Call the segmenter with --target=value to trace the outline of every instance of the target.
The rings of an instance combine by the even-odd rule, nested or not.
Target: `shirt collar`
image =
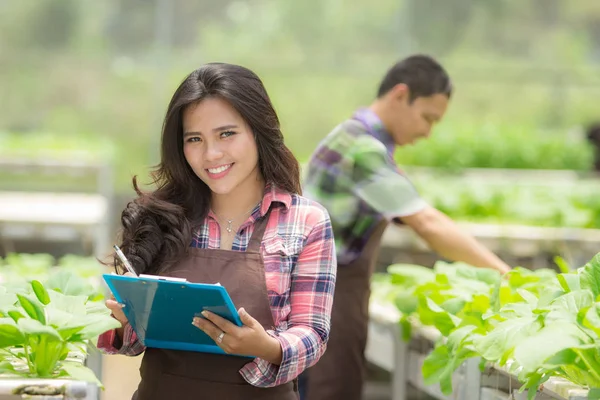
[[[291,194],[278,188],[277,186],[271,183],[267,183],[265,187],[264,194],[260,210],[260,216],[264,216],[270,208],[273,203],[279,203],[283,205],[287,211],[290,207],[292,202],[292,198]]]
[[[291,206],[292,202],[292,198],[291,194],[278,188],[276,185],[269,183],[265,185],[263,197],[258,210],[258,216],[256,209],[252,214],[253,218],[256,219],[264,216],[269,210],[274,203],[278,203],[284,206],[284,209],[287,211]],[[217,221],[216,215],[210,209],[208,216]]]
[[[396,146],[390,133],[385,128],[380,118],[370,109],[365,107],[359,109],[353,114],[352,118],[358,120],[366,126],[368,134],[375,138],[384,144],[389,154],[393,154]]]

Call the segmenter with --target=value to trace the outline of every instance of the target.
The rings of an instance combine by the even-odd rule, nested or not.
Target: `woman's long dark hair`
[[[123,210],[121,217],[122,230],[120,247],[133,266],[137,273],[156,274],[163,273],[185,255],[191,243],[193,229],[203,221],[209,211],[211,194],[210,189],[195,174],[184,157],[183,147],[182,114],[187,107],[210,97],[217,97],[227,101],[237,110],[253,131],[258,151],[259,169],[265,181],[291,193],[301,193],[299,165],[292,153],[285,145],[278,118],[268,95],[259,77],[248,69],[240,66],[222,63],[209,63],[192,72],[177,88],[168,106],[162,129],[161,162],[151,175],[155,190],[150,192],[141,191],[134,176],[132,184],[138,196]],[[118,273],[124,272],[114,252],[110,257]]]

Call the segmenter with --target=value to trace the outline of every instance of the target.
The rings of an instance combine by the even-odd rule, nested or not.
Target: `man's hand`
[[[411,227],[429,246],[433,250],[443,257],[453,261],[460,261],[478,267],[492,268],[498,270],[501,274],[505,274],[511,270],[511,267],[504,262],[480,243],[472,236],[464,232],[458,227],[454,221],[441,212],[432,207],[428,207],[423,210],[413,215],[400,218],[402,222]]]

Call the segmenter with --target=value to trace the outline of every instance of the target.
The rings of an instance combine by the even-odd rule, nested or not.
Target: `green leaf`
[[[86,315],[86,306],[87,296],[81,296],[65,295],[61,293],[52,290],[48,292],[51,300],[47,307],[56,309],[76,315]]]
[[[588,393],[588,400],[600,400],[600,388],[591,388]]]
[[[489,285],[493,285],[500,280],[501,277],[499,272],[493,269],[485,268],[467,267],[469,268],[459,268],[457,272],[458,276],[461,276],[466,278],[475,280],[483,282]]]
[[[0,364],[0,375],[12,375],[12,374],[16,375],[20,375],[20,373],[15,370],[15,368],[11,362],[7,361],[1,361]]]
[[[449,335],[446,343],[450,351],[457,351],[464,342],[469,336],[477,327],[470,325],[468,326],[463,326],[455,330]]]
[[[33,280],[31,283],[34,292],[39,301],[43,304],[46,305],[50,302],[50,298],[47,291],[43,285],[42,283],[37,280]]]
[[[570,272],[572,270],[571,269],[566,261],[561,257],[557,255],[557,256],[554,257],[554,261],[555,263],[558,267],[561,272],[561,273],[566,274]]]
[[[36,299],[28,295],[22,294],[17,294],[18,301],[21,306],[30,317],[44,324],[46,323],[45,313],[42,304]]]
[[[547,316],[547,320],[563,320],[575,322],[578,314],[581,309],[590,307],[594,304],[594,300],[590,291],[586,290],[578,290],[567,293],[555,299],[550,306],[552,310]]]
[[[446,345],[442,345],[438,344],[430,354],[425,358],[422,369],[422,373],[425,385],[431,385],[439,382],[441,392],[449,396],[452,392],[452,378],[454,373],[458,368],[462,364],[469,358],[476,356],[477,354],[457,344],[461,337],[463,340],[468,334],[464,331],[457,335],[456,340],[454,340],[457,350],[453,351]]]
[[[15,308],[7,311],[7,315],[10,316],[16,323],[19,319],[23,318],[26,318],[24,314],[17,308]]]
[[[545,361],[544,365],[542,365],[545,369],[549,369],[558,366],[565,366],[571,364],[576,364],[578,356],[576,352],[571,349],[567,349],[560,351]]]
[[[482,313],[482,314],[489,310],[491,306],[491,298],[487,296],[483,295],[476,295],[474,296],[473,297],[473,301],[471,307],[471,311],[475,312]]]
[[[88,315],[92,314],[105,315],[110,315],[111,311],[107,308],[104,301],[89,301],[85,304],[86,308],[86,314]],[[415,309],[416,311],[416,307],[415,305]]]
[[[578,315],[578,322],[585,327],[592,330],[600,337],[600,304],[596,303],[595,305],[587,308],[583,308]]]
[[[7,264],[18,269],[22,275],[26,276],[37,275],[46,273],[51,266],[54,265],[54,257],[49,254],[41,253],[36,254],[18,253],[10,253],[4,258]]]
[[[63,311],[59,309],[47,308],[47,318],[48,316],[47,325],[48,325],[53,327],[60,331],[60,329],[64,327],[68,324],[74,319],[81,318],[71,313]]]
[[[5,348],[19,345],[23,344],[25,338],[23,334],[13,319],[9,318],[0,318],[0,348]]]
[[[401,336],[403,340],[407,342],[411,340],[412,334],[412,325],[406,316],[402,316],[399,322],[401,329]]]
[[[0,292],[0,310],[5,308],[8,307],[14,306],[14,305],[17,301],[17,296],[13,293],[7,293],[6,288],[0,285],[0,289],[4,289]]]
[[[584,387],[600,387],[600,379],[597,371],[600,371],[600,370],[597,364],[594,369],[590,368],[579,358],[577,358],[575,362],[571,364],[555,365],[543,365],[542,367],[546,369],[551,373],[554,373],[563,377],[572,383]],[[580,357],[578,353],[577,357]]]
[[[17,324],[23,334],[28,335],[47,335],[55,339],[60,341],[62,338],[56,329],[48,325],[44,325],[37,320],[24,318],[18,321]]]
[[[57,290],[64,295],[77,296],[85,296],[87,298],[96,294],[96,292],[92,285],[85,279],[78,276],[73,272],[65,270],[59,270],[52,274],[46,282],[46,288],[50,290]]]
[[[529,375],[524,379],[523,378],[524,383],[518,391],[522,393],[524,390],[528,390],[527,397],[528,400],[534,400],[536,396],[537,391],[541,384],[545,382],[549,377],[549,375],[543,375],[538,373],[534,373]]]
[[[466,301],[462,299],[458,298],[453,298],[445,301],[440,305],[442,309],[443,309],[454,315],[458,314],[465,307]]]
[[[506,305],[500,310],[499,315],[503,318],[509,319],[514,318],[534,317],[533,309],[531,305],[527,303],[511,303]]]
[[[552,304],[555,300],[561,296],[562,296],[567,292],[565,292],[561,290],[549,290],[541,293],[538,302],[538,308],[546,308]]]
[[[540,330],[541,326],[536,317],[528,317],[524,318],[519,318],[509,319],[500,323],[491,331],[485,335],[474,340],[474,347],[480,353],[482,357],[491,362],[496,362],[503,366],[510,357],[511,357],[516,346],[525,339]]]
[[[490,296],[489,301],[491,308],[492,312],[497,312],[499,311],[501,307],[500,292],[502,284],[502,280],[498,280],[493,286],[493,290]]]
[[[600,372],[600,364],[597,359],[597,350],[593,344],[590,349],[586,344],[575,349],[569,349],[561,351],[541,365],[541,370],[547,373],[555,373],[565,378],[574,384],[586,387],[600,387],[600,377],[597,372]]]
[[[600,253],[597,253],[591,261],[587,263],[584,267],[578,270],[580,277],[581,288],[590,290],[593,294],[593,297],[596,298],[600,295]]]
[[[78,363],[70,362],[62,362],[62,368],[66,373],[69,376],[75,380],[84,381],[93,383],[97,384],[101,388],[105,388],[102,384],[98,379],[92,370]]]
[[[62,328],[65,329],[76,329],[82,326],[84,327],[71,337],[71,341],[81,341],[94,338],[108,331],[121,327],[121,323],[111,316],[97,315],[89,315],[78,320]]]
[[[507,273],[506,276],[509,280],[509,284],[511,287],[518,288],[522,286],[527,283],[534,282],[538,282],[540,279],[540,277],[536,275],[531,271],[521,267],[516,267]]]
[[[570,292],[576,290],[581,290],[580,279],[580,275],[573,273],[567,273],[565,274],[558,274],[557,278],[561,286],[565,292]]]
[[[409,287],[413,287],[428,282],[433,281],[435,277],[435,274],[432,269],[423,266],[408,264],[394,264],[387,267],[387,272],[392,275],[392,281],[395,285],[399,285]]]
[[[399,291],[395,297],[394,303],[398,309],[402,314],[409,315],[417,311],[418,305],[418,299],[412,291]],[[103,308],[106,309],[106,307]]]
[[[533,307],[537,307],[538,299],[535,295],[528,291],[523,289],[517,289],[517,293],[530,305]]]
[[[425,384],[429,385],[444,381],[445,392],[443,388],[442,390],[446,394],[450,394],[452,390],[451,379],[449,384],[446,379],[447,375],[447,367],[450,363],[450,356],[448,347],[442,345],[440,346],[436,346],[432,352],[425,358],[422,368],[422,373]],[[448,386],[450,387],[448,391]]]
[[[558,353],[569,348],[574,348],[581,345],[583,341],[583,333],[575,325],[564,322],[557,322],[550,325],[547,325],[538,332],[526,338],[517,345],[514,351],[514,355],[515,359],[523,368],[524,373],[534,373],[543,364]]]
[[[32,357],[37,375],[40,377],[50,377],[56,373],[57,365],[63,354],[66,347],[66,343],[45,332],[39,335],[39,339],[36,344],[32,348],[34,349]]]
[[[453,330],[460,324],[460,319],[444,310],[428,297],[421,297],[419,301],[419,315],[422,323],[426,325],[434,325],[444,336],[448,336],[452,330]]]

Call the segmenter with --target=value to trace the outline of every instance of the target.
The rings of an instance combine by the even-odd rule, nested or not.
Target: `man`
[[[449,76],[440,64],[429,56],[415,55],[398,62],[387,73],[381,83],[377,97],[369,107],[357,111],[352,117],[335,128],[319,145],[308,164],[304,190],[305,195],[319,202],[327,208],[332,220],[338,260],[338,275],[333,304],[331,332],[326,352],[319,362],[301,377],[306,400],[357,400],[362,398],[365,365],[364,352],[367,338],[369,287],[381,236],[388,222],[403,224],[413,229],[435,251],[446,259],[465,262],[475,266],[494,268],[505,274],[511,268],[470,236],[461,231],[453,221],[421,199],[410,181],[398,168],[392,157],[396,147],[411,144],[430,135],[432,128],[445,114],[452,91],[452,86]]]

